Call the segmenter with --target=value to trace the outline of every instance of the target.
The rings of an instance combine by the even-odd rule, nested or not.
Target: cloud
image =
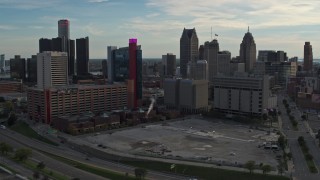
[[[105,31],[101,29],[100,29],[96,26],[92,24],[88,24],[90,25],[86,25],[84,28],[84,31],[87,32],[92,35],[96,36],[100,36],[104,35]]]
[[[306,0],[301,3],[297,0],[290,1],[292,2],[273,0],[261,0],[257,1],[249,0],[223,0],[212,2],[212,0],[202,0],[200,4],[197,0],[186,0],[182,1],[178,0],[148,0],[146,4],[149,7],[158,9],[159,11],[163,11],[166,15],[178,17],[184,17],[195,24],[193,26],[203,26],[207,24],[212,24],[215,26],[238,28],[243,28],[249,24],[251,24],[258,28],[262,28],[274,26],[286,26],[301,25],[320,24],[318,18],[320,15],[319,11],[316,10],[320,8],[320,1],[312,0]]]
[[[12,30],[17,29],[17,27],[9,25],[0,25],[0,30]]]
[[[52,7],[57,5],[62,1],[60,0],[52,0],[48,1],[38,0],[22,0],[24,1],[18,0],[1,0],[0,4],[0,8],[11,8],[18,9],[29,10],[43,8]]]
[[[156,17],[160,15],[160,13],[154,13],[146,15],[147,18],[151,18]]]
[[[89,3],[105,3],[109,1],[110,0],[88,0]]]

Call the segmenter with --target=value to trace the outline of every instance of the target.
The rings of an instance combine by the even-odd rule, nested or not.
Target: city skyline
[[[258,2],[250,0],[241,0],[237,1],[225,0],[214,3],[208,0],[204,0],[200,4],[193,0],[180,1],[176,0],[165,0],[161,1],[149,0],[128,1],[124,0],[88,0],[74,1],[58,0],[47,2],[36,0],[6,0],[0,3],[1,14],[0,28],[1,32],[0,36],[1,40],[0,45],[1,54],[5,54],[7,59],[13,58],[15,54],[27,59],[38,52],[38,39],[43,38],[52,38],[58,36],[58,20],[67,18],[70,22],[70,39],[89,36],[90,40],[90,59],[99,58],[107,59],[107,46],[114,45],[124,47],[128,39],[132,37],[138,38],[144,50],[143,58],[159,58],[166,53],[173,53],[180,59],[179,46],[179,40],[183,28],[189,29],[196,28],[200,44],[211,40],[211,26],[213,35],[217,34],[221,49],[230,51],[233,58],[239,55],[240,44],[248,26],[255,39],[257,50],[282,50],[288,53],[288,57],[298,56],[303,59],[303,46],[305,41],[310,41],[314,50],[314,58],[317,59],[320,55],[320,38],[317,34],[320,24],[317,18],[320,14],[316,9],[320,6],[320,2],[309,0],[302,3],[298,1],[280,2],[273,0]]]

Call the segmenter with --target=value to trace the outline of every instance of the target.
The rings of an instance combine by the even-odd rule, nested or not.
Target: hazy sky
[[[218,39],[220,46],[220,50],[229,50],[233,56],[239,55],[240,44],[248,26],[254,37],[258,50],[283,50],[287,52],[289,57],[296,56],[303,57],[303,46],[305,41],[310,41],[313,47],[314,58],[318,58],[320,54],[320,0],[315,0],[183,0],[0,0],[0,54],[5,54],[7,60],[17,54],[27,57],[38,52],[38,40],[43,37],[48,38],[57,37],[57,20],[62,19],[70,19],[70,35],[72,39],[89,36],[90,46],[90,58],[106,58],[107,54],[106,48],[108,45],[127,46],[129,37],[138,37],[138,44],[142,45],[143,57],[149,57],[160,58],[162,54],[171,52],[179,56],[179,41],[183,28],[196,28],[199,40],[199,45],[210,39],[211,25],[214,34],[219,34]]]

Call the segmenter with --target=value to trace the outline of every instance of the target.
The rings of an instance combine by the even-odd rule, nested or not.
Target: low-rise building
[[[28,111],[30,118],[39,121],[46,123],[51,124],[52,121],[60,116],[67,115],[79,115],[83,112],[87,112],[90,111],[94,113],[99,113],[105,111],[109,111],[118,109],[122,109],[127,106],[127,85],[122,83],[117,83],[110,85],[72,85],[60,87],[53,87],[48,89],[32,88],[27,89]]]

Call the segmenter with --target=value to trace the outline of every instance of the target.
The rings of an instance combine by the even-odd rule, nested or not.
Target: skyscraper
[[[74,64],[75,66],[75,40],[73,40],[69,39],[69,50],[68,57],[69,55],[68,59],[69,57],[68,62],[68,75],[74,75],[75,73],[74,74],[75,69]]]
[[[208,80],[208,64],[206,60],[198,60],[196,66],[196,74],[195,79],[198,80]]]
[[[245,63],[245,70],[246,72],[250,72],[253,68],[254,65],[256,61],[256,45],[254,39],[252,35],[249,31],[249,27],[248,26],[248,31],[243,38],[243,40],[241,44],[240,45],[240,61]]]
[[[162,55],[162,61],[164,74],[165,76],[169,76],[170,77],[175,76],[176,66],[176,55],[174,55],[171,53],[167,53],[166,55]]]
[[[87,75],[89,72],[89,38],[87,37],[84,38],[76,39],[76,43],[77,67],[77,75]]]
[[[109,46],[107,47],[108,53],[108,63],[107,61],[108,65],[107,63],[108,72],[107,70],[108,74],[108,81],[109,83],[113,83],[114,79],[114,57],[113,53],[114,55],[114,50],[118,49],[117,48],[116,46]]]
[[[117,82],[123,82],[128,80],[128,84],[130,87],[130,92],[128,95],[128,104],[129,108],[137,108],[138,100],[142,100],[142,54],[141,45],[137,46],[137,39],[129,39],[129,47],[124,47],[117,49],[113,49],[117,47],[108,47],[112,53],[110,58],[112,61],[111,67],[112,71],[107,70],[109,74],[112,73],[112,79]]]
[[[69,28],[69,21],[67,20],[59,20],[58,23],[58,37],[61,38],[63,43],[62,44],[62,51],[65,52],[69,52],[69,44],[68,46],[69,42],[70,35]]]
[[[51,51],[63,52],[67,52],[65,51],[63,51],[63,39],[59,37],[55,38],[52,38],[51,43],[51,47],[52,47]]]
[[[74,75],[75,48],[74,40],[70,40],[70,21],[65,19],[58,21],[58,37],[61,38],[61,51],[63,52],[67,52],[68,54],[68,75]]]
[[[304,57],[303,70],[306,71],[312,71],[313,67],[313,59],[312,44],[311,46],[310,42],[305,42],[304,49]]]
[[[0,73],[4,72],[5,62],[5,56],[6,55],[2,54],[0,56]]]
[[[219,44],[217,40],[218,39],[214,39],[210,42],[205,42],[204,47],[204,60],[207,60],[208,66],[208,78],[209,82],[213,82],[214,76],[216,76],[218,72],[218,58],[219,48]]]
[[[66,52],[44,52],[42,53],[38,53],[37,56],[37,86],[38,88],[42,88],[44,89],[56,86],[63,86],[68,84],[68,71],[67,67],[68,61],[68,57]]]
[[[22,79],[24,82],[26,79],[26,64],[25,59],[20,57],[20,55],[14,55],[16,56],[12,59],[10,59],[10,74],[11,78]]]
[[[28,82],[35,83],[37,82],[37,57],[36,55],[32,55],[30,59],[29,57],[27,60],[27,67],[28,79],[27,77]]]
[[[198,50],[198,39],[195,28],[191,29],[186,29],[184,28],[182,35],[180,39],[180,71],[182,78],[187,78],[187,71],[188,63],[191,64],[191,73],[194,69],[194,65],[195,65],[199,55]]]
[[[41,53],[45,51],[52,51],[52,41],[51,39],[41,38],[39,41],[39,53]]]

